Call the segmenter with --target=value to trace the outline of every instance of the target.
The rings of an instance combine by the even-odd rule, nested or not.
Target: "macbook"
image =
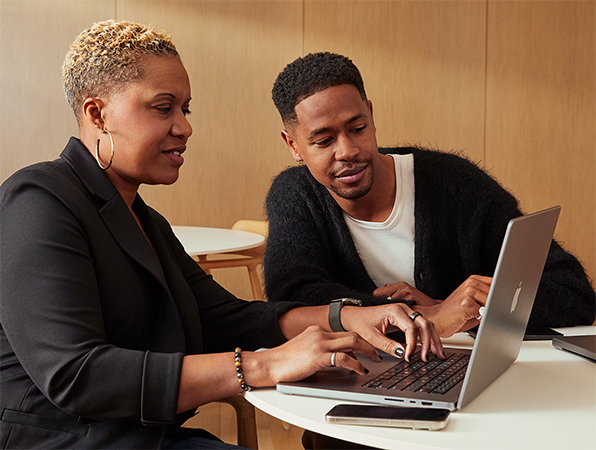
[[[447,359],[431,358],[426,362],[414,356],[409,363],[388,355],[379,363],[363,362],[371,372],[366,375],[360,375],[343,368],[329,367],[300,382],[286,382],[277,384],[277,390],[283,393],[398,406],[414,406],[454,410],[464,408],[509,367],[517,359],[560,211],[558,206],[540,212],[512,219],[508,225],[493,278],[486,305],[473,349],[445,348]]]

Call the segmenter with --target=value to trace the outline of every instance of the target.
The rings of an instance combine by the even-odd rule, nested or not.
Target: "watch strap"
[[[361,300],[347,298],[333,300],[330,304],[329,309],[328,319],[329,325],[332,331],[337,332],[341,332],[346,331],[343,327],[341,321],[341,310],[345,304],[346,305],[361,306],[362,304]]]

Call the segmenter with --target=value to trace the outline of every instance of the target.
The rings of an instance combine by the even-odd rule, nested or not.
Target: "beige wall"
[[[281,124],[270,98],[270,88],[278,72],[295,57],[313,51],[328,50],[348,54],[361,69],[373,105],[380,146],[409,143],[461,151],[480,163],[517,196],[526,212],[561,203],[563,209],[556,236],[580,258],[592,278],[596,278],[596,10],[594,1],[301,1],[266,1],[0,0],[0,182],[25,164],[57,157],[70,135],[77,135],[76,124],[59,86],[61,61],[74,37],[93,22],[109,18],[134,20],[165,29],[172,35],[190,75],[193,94],[191,122],[194,129],[179,182],[172,186],[144,187],[141,192],[147,202],[163,213],[174,224],[229,227],[239,218],[263,219],[263,202],[272,177],[293,161],[279,136]],[[251,296],[247,278],[239,271],[216,272],[217,279],[241,296]]]

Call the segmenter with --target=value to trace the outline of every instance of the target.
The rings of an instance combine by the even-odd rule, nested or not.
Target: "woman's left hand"
[[[415,312],[405,304],[399,303],[385,305],[364,307],[360,307],[345,305],[341,311],[341,320],[343,327],[347,330],[356,332],[375,347],[380,349],[389,354],[396,354],[395,350],[400,348],[404,350],[402,345],[384,336],[388,333],[399,330],[404,332],[406,339],[406,348],[403,356],[408,361],[416,349],[418,337],[420,341],[422,359],[426,361],[430,352],[434,353],[440,358],[444,358],[443,347],[438,333],[433,323],[425,319],[422,315],[418,315],[412,320],[411,315]]]

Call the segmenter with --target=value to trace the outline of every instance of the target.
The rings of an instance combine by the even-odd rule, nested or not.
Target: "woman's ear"
[[[104,122],[102,116],[102,111],[104,107],[104,103],[101,99],[97,98],[87,98],[83,103],[82,107],[81,122],[86,124],[86,125],[94,127],[102,131],[105,127]]]

